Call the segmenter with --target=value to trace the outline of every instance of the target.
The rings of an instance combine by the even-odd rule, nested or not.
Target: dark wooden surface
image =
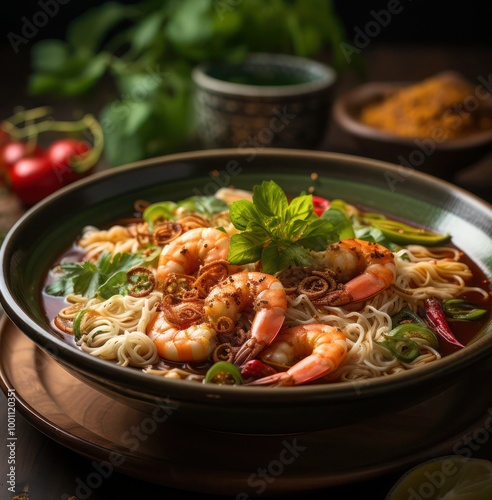
[[[76,493],[76,478],[87,477],[91,470],[91,462],[63,446],[46,437],[17,413],[16,418],[16,493],[27,492],[32,500],[46,500],[68,498]],[[383,45],[373,42],[364,51],[367,67],[367,80],[417,80],[446,69],[455,69],[474,81],[481,75],[488,79],[492,71],[492,54],[490,47],[476,46],[447,46]],[[185,493],[142,482],[115,472],[88,496],[79,495],[79,499],[160,498],[188,498],[205,499],[213,496]],[[14,105],[32,106],[45,103],[39,98],[31,99],[25,95],[25,79],[28,73],[25,54],[15,58],[5,46],[0,55],[3,59],[3,67],[13,67],[14,81],[4,73],[0,83],[0,113],[2,117],[8,116]],[[307,499],[324,498],[383,498],[400,473],[394,473],[367,481],[309,493],[302,496]],[[476,164],[466,167],[455,176],[453,182],[487,200],[492,202],[492,154]],[[8,491],[6,482],[8,467],[6,456],[7,398],[2,394],[0,398],[0,430],[2,451],[0,455],[0,499],[11,499],[14,495]],[[323,149],[346,152],[353,152],[351,145],[335,126],[331,123]],[[69,106],[83,106],[86,111],[97,111],[102,96],[95,93],[93,99],[85,102],[71,102]],[[340,79],[337,92],[344,92],[358,82],[354,74],[349,73]],[[492,445],[488,435],[475,455],[492,459]],[[67,102],[53,102],[62,116],[66,112]],[[232,453],[241,453],[240,449]]]

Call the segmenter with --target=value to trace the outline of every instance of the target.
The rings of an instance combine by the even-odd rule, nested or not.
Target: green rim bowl
[[[53,333],[41,303],[41,290],[48,270],[58,256],[69,247],[85,225],[101,226],[132,213],[135,199],[154,201],[170,199],[178,200],[194,194],[213,194],[219,187],[230,186],[247,189],[266,179],[273,179],[293,195],[314,186],[316,194],[329,198],[337,197],[376,210],[381,210],[436,231],[452,233],[455,244],[469,254],[490,280],[492,276],[492,207],[478,198],[448,183],[415,171],[402,171],[401,167],[369,159],[339,154],[312,151],[267,149],[262,151],[226,149],[177,154],[133,164],[93,175],[55,193],[28,211],[9,232],[1,248],[2,275],[0,282],[1,304],[13,323],[38,346],[78,378],[115,399],[148,412],[159,406],[167,406],[175,421],[215,430],[240,433],[289,433],[335,428],[362,421],[373,416],[395,412],[424,402],[476,372],[492,354],[492,321],[488,322],[474,341],[464,349],[426,366],[400,374],[366,381],[282,388],[221,386],[160,378],[93,357],[70,345]]]

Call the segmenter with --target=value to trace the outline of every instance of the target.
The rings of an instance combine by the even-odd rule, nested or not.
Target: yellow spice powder
[[[425,80],[417,84],[402,89],[380,101],[367,106],[362,111],[360,115],[360,121],[365,124],[400,136],[408,137],[431,138],[438,134],[445,139],[454,139],[463,137],[482,130],[492,128],[492,117],[484,114],[477,105],[478,99],[475,95],[473,87],[461,80],[447,76],[437,76]]]

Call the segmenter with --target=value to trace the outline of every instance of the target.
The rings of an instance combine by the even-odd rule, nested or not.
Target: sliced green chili
[[[130,283],[131,287],[128,294],[134,297],[142,297],[150,294],[153,290],[155,286],[155,278],[151,270],[143,266],[136,266],[127,271],[126,277],[127,275],[127,281]]]
[[[83,317],[87,311],[87,309],[81,309],[77,314],[74,319],[73,324],[73,332],[75,340],[78,341],[81,337],[81,330],[80,330],[82,322]]]
[[[177,204],[173,202],[169,201],[160,202],[149,205],[143,212],[142,217],[144,221],[148,223],[150,230],[153,230],[153,226],[158,222],[163,222],[174,219],[174,211],[177,206]]]
[[[446,317],[452,320],[463,320],[461,321],[476,320],[482,318],[487,312],[487,310],[478,308],[473,304],[462,299],[453,299],[443,302],[443,309]]]
[[[437,337],[432,330],[431,331],[428,327],[413,323],[402,323],[395,328],[391,331],[389,336],[393,338],[397,338],[401,339],[406,338],[410,339],[415,338],[420,338],[428,342],[430,346],[436,349],[439,347],[439,342]]]
[[[244,382],[241,374],[238,368],[234,364],[224,361],[215,362],[207,372],[205,376],[204,383],[211,383],[223,385],[240,385]]]
[[[408,363],[413,361],[419,356],[420,352],[420,348],[418,344],[414,341],[406,338],[402,339],[386,336],[386,340],[382,342],[377,342],[381,345],[385,347],[397,358],[404,362]]]
[[[418,244],[426,246],[431,246],[443,244],[449,241],[451,237],[449,234],[439,234],[420,228],[413,227],[401,222],[386,218],[384,215],[372,213],[364,213],[363,218],[366,222],[381,230],[388,240],[401,245],[414,244]]]
[[[427,326],[423,319],[416,313],[410,309],[406,307],[391,317],[392,321],[392,329],[403,323],[414,323],[423,327],[427,327]]]
[[[419,324],[406,322],[399,325],[392,329],[390,333],[384,336],[385,340],[377,343],[389,350],[393,355],[402,361],[406,362],[410,362],[416,359],[420,353],[420,348],[419,343],[411,339],[419,338],[423,339],[432,347],[436,349],[439,347],[439,342],[434,332],[425,326]]]

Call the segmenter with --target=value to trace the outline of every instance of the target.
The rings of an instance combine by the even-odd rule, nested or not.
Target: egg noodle
[[[343,334],[346,340],[346,355],[338,366],[334,365],[317,382],[349,381],[386,376],[418,367],[441,358],[440,350],[424,337],[411,337],[419,346],[419,355],[410,361],[402,360],[389,350],[385,341],[394,327],[392,317],[406,308],[417,314],[420,303],[428,297],[436,297],[443,301],[474,293],[487,300],[489,292],[479,287],[467,285],[473,277],[467,264],[461,261],[461,252],[450,245],[429,247],[412,244],[398,247],[392,252],[396,273],[393,283],[376,294],[362,301],[340,305],[318,304],[305,293],[288,294],[283,329],[303,325],[326,325]],[[198,357],[196,365],[193,358],[182,361],[162,358],[154,335],[150,332],[160,311],[166,308],[167,290],[158,279],[158,269],[155,264],[148,267],[159,285],[143,296],[117,293],[106,299],[97,295],[89,298],[77,293],[70,293],[65,298],[66,304],[58,314],[55,324],[71,325],[80,331],[75,344],[85,353],[107,360],[115,360],[119,365],[136,367],[149,374],[178,379],[203,380],[203,373],[195,366],[222,359],[216,352],[224,336],[211,329],[202,334],[211,335],[208,355]],[[105,251],[113,255],[127,253],[131,254],[145,249],[148,245],[141,229],[146,223],[140,222],[127,225],[114,225],[108,229],[86,227],[76,245],[83,254],[83,261],[95,262]],[[228,221],[227,214],[221,213],[220,225],[225,239],[238,232]],[[311,251],[313,267],[319,270],[322,266],[324,251]],[[259,272],[257,262],[239,267],[241,272],[249,272],[250,277]],[[169,338],[176,339],[182,332],[170,322],[163,330],[173,332]],[[248,319],[242,318],[242,335],[251,325],[251,313]],[[198,216],[193,228],[205,227],[202,216]]]

